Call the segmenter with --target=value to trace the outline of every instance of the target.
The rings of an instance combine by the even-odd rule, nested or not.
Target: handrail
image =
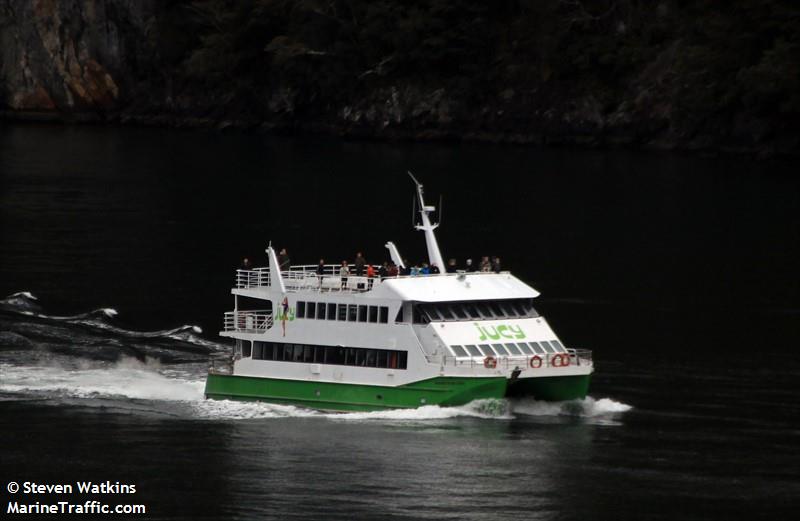
[[[501,355],[493,357],[497,363],[497,367],[504,369],[512,369],[517,366],[521,368],[532,368],[531,361],[535,356],[541,359],[541,368],[556,368],[572,366],[588,366],[593,365],[591,351],[583,349],[567,349],[567,353],[549,353],[533,355]],[[437,357],[425,355],[428,363],[441,363],[445,365],[476,367],[483,367],[485,356],[458,357],[447,355]],[[569,363],[562,366],[562,355],[569,355]],[[558,356],[558,363],[554,362]]]
[[[265,331],[273,326],[274,321],[272,312],[268,310],[249,310],[245,311],[232,311],[224,313],[224,331],[233,331],[240,332],[257,333]]]

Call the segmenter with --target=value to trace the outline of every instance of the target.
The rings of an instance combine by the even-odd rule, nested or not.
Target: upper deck
[[[533,298],[539,295],[537,291],[508,272],[467,272],[414,275],[401,275],[388,277],[356,275],[352,272],[343,274],[339,265],[325,265],[321,275],[317,273],[318,265],[295,265],[280,272],[281,284],[274,283],[271,268],[257,268],[250,270],[237,270],[234,293],[253,295],[260,290],[268,291],[280,286],[287,292],[343,293],[420,302],[433,302],[459,300],[463,301],[474,300]]]

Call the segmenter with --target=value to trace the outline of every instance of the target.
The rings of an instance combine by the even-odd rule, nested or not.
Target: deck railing
[[[551,353],[535,355],[509,355],[495,356],[496,367],[502,369],[513,369],[517,366],[521,369],[530,368],[538,368],[578,366],[587,366],[593,364],[591,351],[582,349],[567,349],[567,353]],[[446,355],[440,359],[444,365],[460,367],[483,367],[486,357],[457,357]],[[439,363],[440,357],[425,356],[429,363]],[[537,367],[531,365],[533,357],[538,357],[542,364]],[[568,356],[569,361],[565,362],[564,355]],[[534,362],[535,366],[539,362]]]
[[[366,267],[362,270],[362,275],[358,275],[355,266],[349,266],[349,275],[342,277],[340,265],[325,264],[323,267],[321,276],[318,272],[319,265],[293,265],[287,270],[281,272],[285,287],[288,291],[307,290],[315,290],[333,292],[362,292],[371,290],[388,277],[377,276],[380,266],[372,265],[376,274],[374,277],[366,277]],[[249,270],[240,269],[236,271],[236,287],[241,289],[271,286],[269,268],[262,267]],[[417,275],[397,275],[390,278],[399,278],[441,276],[457,276],[461,273],[441,273],[437,274]],[[493,272],[468,272],[472,275],[490,274]]]
[[[224,331],[232,331],[254,333],[262,332],[272,327],[273,323],[273,316],[271,311],[265,310],[250,310],[246,311],[233,311],[224,313]]]

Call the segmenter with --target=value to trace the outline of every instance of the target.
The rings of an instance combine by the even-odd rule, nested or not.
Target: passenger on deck
[[[422,266],[422,267],[419,271],[420,274],[423,275],[427,275],[431,273],[429,265],[427,263],[423,263]]]
[[[411,275],[412,268],[409,263],[407,259],[403,260],[404,267],[400,268],[399,271],[399,275],[403,276],[407,276]]]
[[[479,268],[481,272],[491,272],[491,264],[488,256],[482,256]]]
[[[358,252],[356,256],[354,264],[355,268],[355,276],[363,276],[366,262],[364,257],[362,253]]]
[[[409,275],[412,276],[418,276],[420,273],[420,269],[418,266],[414,265],[409,268]]]
[[[318,277],[319,286],[321,287],[322,285],[325,269],[325,264],[324,259],[321,258],[318,265],[316,269],[316,273]]]
[[[339,269],[339,274],[341,278],[341,289],[346,289],[348,279],[350,272],[347,260],[343,260]]]
[[[439,274],[440,272],[440,271],[439,267],[435,264],[431,264],[430,269],[430,274]]]
[[[290,265],[290,259],[286,248],[282,248],[279,253],[278,258],[278,262],[280,271],[285,271],[289,269]]]
[[[244,270],[250,270],[252,269],[251,264],[249,258],[245,257],[242,261],[241,265],[239,269]]]
[[[376,272],[372,264],[367,263],[366,266],[366,275],[368,278],[368,290],[371,290],[374,282],[374,278],[376,274]]]
[[[500,258],[496,256],[492,258],[492,263],[491,268],[492,266],[492,271],[496,273],[500,273],[501,271],[501,265]]]
[[[400,271],[397,265],[393,262],[391,262],[388,269],[388,274],[387,272],[388,277],[396,277],[399,275]]]
[[[446,268],[446,272],[449,273],[456,273],[457,269],[457,265],[456,260],[455,258],[451,258],[450,260],[449,258]]]
[[[388,276],[389,269],[388,262],[384,261],[380,268],[378,270],[378,274],[382,281],[383,280]]]
[[[472,259],[468,258],[465,263],[465,272],[474,272],[475,270]]]

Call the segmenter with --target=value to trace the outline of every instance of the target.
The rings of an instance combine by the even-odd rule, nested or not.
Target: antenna
[[[440,223],[431,224],[430,215],[436,211],[436,207],[425,205],[423,193],[423,186],[414,176],[409,170],[408,174],[416,185],[419,204],[419,212],[421,220],[421,224],[414,224],[414,228],[418,230],[424,231],[427,245],[429,261],[431,265],[435,265],[442,271],[445,267],[434,232]],[[416,213],[416,207],[413,212]]]

